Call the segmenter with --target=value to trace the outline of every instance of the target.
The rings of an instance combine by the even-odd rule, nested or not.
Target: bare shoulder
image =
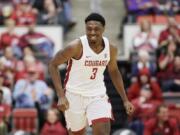
[[[82,49],[82,44],[80,40],[81,39],[76,39],[72,41],[67,44],[67,45],[63,50],[63,52],[69,53],[67,54],[72,56],[71,57],[77,58],[81,55]]]
[[[62,64],[63,63],[67,61],[72,58],[78,58],[80,56],[82,49],[82,47],[80,39],[76,39],[72,41],[71,41],[66,47],[58,51],[54,57],[53,59],[52,57],[51,63],[55,64],[56,65]]]
[[[110,61],[108,65],[108,70],[109,72],[113,71],[117,69],[117,47],[111,43],[110,44]]]
[[[110,43],[110,51],[111,57],[113,55],[117,55],[117,46],[113,45],[115,44]]]
[[[66,47],[65,46],[65,50],[66,48],[75,50],[79,50],[83,47],[82,46],[80,39],[76,39],[68,43]]]

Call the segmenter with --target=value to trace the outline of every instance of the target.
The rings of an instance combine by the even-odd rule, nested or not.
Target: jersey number
[[[91,79],[95,79],[96,77],[97,72],[98,68],[93,68],[92,70],[92,74],[90,78]]]

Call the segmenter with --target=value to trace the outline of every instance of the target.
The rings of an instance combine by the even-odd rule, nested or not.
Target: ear
[[[102,26],[102,32],[103,34],[105,30],[105,26]]]

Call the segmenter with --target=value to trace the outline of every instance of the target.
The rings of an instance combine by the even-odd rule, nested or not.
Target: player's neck
[[[104,48],[105,45],[104,44],[103,40],[101,40],[93,44],[89,44],[90,48],[97,53],[101,52]]]
[[[104,40],[100,40],[98,41],[93,43],[89,43],[89,46],[92,48],[96,49],[100,48],[104,46],[103,41]]]

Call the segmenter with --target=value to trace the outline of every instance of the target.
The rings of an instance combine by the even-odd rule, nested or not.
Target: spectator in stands
[[[34,56],[34,54],[33,50],[29,47],[28,46],[24,48],[23,51],[23,55],[26,56],[30,56],[28,55]]]
[[[2,2],[0,2],[0,25],[4,25],[7,19],[9,19],[12,14],[13,10],[13,6],[11,2],[11,5],[10,3],[6,4],[8,3],[5,4],[2,4]]]
[[[22,36],[20,39],[20,45],[22,49],[22,50],[26,47],[30,47],[33,51],[36,57],[42,58],[43,59],[47,59],[47,60],[53,56],[54,48],[54,44],[52,40],[47,37],[47,36],[41,33],[35,31],[35,24],[33,24],[28,26],[28,32],[23,35]]]
[[[0,89],[3,93],[3,99],[1,99],[1,102],[10,106],[12,106],[12,96],[11,91],[8,87],[4,86],[4,80],[5,76],[1,70],[0,75]]]
[[[8,64],[7,65],[9,64],[10,67],[10,64],[12,68],[15,68],[17,60],[13,53],[13,51],[11,47],[7,47],[4,49],[3,56],[2,55],[1,59],[4,63],[4,65]]]
[[[152,94],[152,89],[151,91],[149,87],[146,87],[142,88],[140,92],[140,96],[137,98],[132,100],[132,102],[135,108],[135,112],[132,117],[132,121],[130,121],[129,126],[129,127],[139,135],[143,135],[143,130],[144,124],[148,119],[153,117],[154,116],[156,111],[155,111],[157,107],[161,104],[161,101],[157,99],[153,99]]]
[[[135,23],[137,21],[137,17],[143,15],[147,15],[156,13],[155,12],[155,2],[151,0],[126,0],[125,1],[124,0],[126,9],[125,13],[125,17],[123,17],[120,29],[120,33],[118,34],[118,38],[122,38],[123,36],[123,26],[127,23]]]
[[[5,74],[6,78],[5,79],[5,83],[4,81],[5,86],[9,87],[11,89],[13,88],[14,80],[14,70],[16,66],[17,61],[16,57],[14,57],[13,51],[11,47],[6,47],[4,51],[4,56],[0,58],[1,60],[2,61],[3,61],[4,70],[3,71]]]
[[[147,89],[147,88],[151,90],[152,94],[151,100],[152,99],[156,100],[154,99],[161,101],[162,99],[162,95],[161,90],[158,83],[157,82],[157,81],[150,79],[150,71],[146,68],[142,69],[141,69],[138,76],[138,81],[131,84],[131,85],[128,90],[128,97],[132,102],[132,100],[140,97],[141,90],[145,88]]]
[[[160,34],[159,41],[159,45],[160,47],[168,45],[169,43],[173,41],[174,42],[177,44],[180,44],[180,29],[179,29],[177,24],[176,23],[175,19],[173,17],[169,17],[168,20],[168,25],[167,29],[163,30]]]
[[[73,0],[61,0],[63,4],[63,8],[65,15],[65,17],[67,21],[68,25],[67,24],[68,28],[69,29],[70,29],[76,25],[76,22],[74,18],[72,13],[73,13],[72,9],[72,5],[71,1]],[[98,1],[100,0],[96,0]]]
[[[0,38],[0,51],[2,55],[3,50],[7,47],[11,47],[15,56],[20,57],[21,57],[22,54],[19,46],[19,39],[18,35],[14,32],[15,24],[14,20],[11,19],[7,20],[5,24],[6,24],[7,29],[6,32],[2,33],[1,37]]]
[[[157,12],[156,11],[157,14],[168,15],[174,15],[179,12],[180,8],[179,5],[179,1],[177,0],[158,0],[155,6],[156,6]]]
[[[10,122],[11,108],[11,106],[5,103],[3,103],[3,99],[4,95],[2,94],[4,94],[2,90],[0,88],[0,132],[2,135],[3,131],[2,130],[7,130],[3,132],[6,132],[7,134],[8,125],[9,127]]]
[[[152,76],[154,76],[156,71],[156,66],[155,59],[153,62],[153,58],[150,58],[150,56],[148,52],[146,51],[141,50],[141,51],[138,52],[138,58],[133,58],[134,57],[136,56],[132,56],[132,62],[133,62],[132,65],[132,70],[131,75],[132,73],[132,79],[131,77],[132,82],[136,82],[137,80],[138,75],[140,70],[144,68],[145,68],[149,69],[151,77]]]
[[[26,78],[27,74],[28,74],[27,70],[29,66],[35,65],[36,67],[36,71],[38,72],[39,76],[39,78],[37,79],[44,80],[45,78],[45,74],[47,70],[45,67],[45,65],[40,61],[35,58],[33,54],[31,56],[29,53],[31,52],[26,52],[27,54],[25,54],[23,60],[19,60],[17,64],[15,79],[15,81],[19,80],[20,79]],[[28,50],[28,47],[26,47],[25,50]]]
[[[14,92],[13,90],[13,95],[15,102],[15,107],[18,108],[30,108],[35,107],[36,103],[40,108],[41,111],[46,110],[51,106],[53,97],[53,92],[47,85],[43,80],[38,80],[38,74],[36,68],[36,66],[31,66],[27,69],[28,71],[28,75],[26,79],[22,79],[17,81],[15,85]]]
[[[38,10],[39,14],[38,21],[39,24],[58,24],[58,18],[57,13],[56,6],[53,0],[45,0],[41,2],[42,6],[41,4],[41,10]],[[36,3],[35,3],[33,4],[38,4]],[[39,6],[37,5],[36,5],[34,6]]]
[[[180,130],[179,132],[178,125],[176,119],[170,118],[168,115],[168,107],[165,105],[160,105],[157,109],[157,116],[154,118],[152,118],[146,122],[145,127],[144,134],[142,135],[180,135]]]
[[[64,33],[65,33],[69,30],[74,26],[76,25],[76,23],[72,15],[72,6],[70,0],[37,0],[35,2],[34,0],[33,7],[36,8],[38,11],[38,24],[61,24],[64,29]]]
[[[46,121],[42,129],[41,134],[42,135],[68,135],[67,131],[63,126],[60,120],[59,119],[59,115],[60,115],[57,109],[49,109],[47,113],[47,116]]]
[[[134,110],[136,110],[134,114],[134,117],[139,118],[144,121],[148,119],[149,118],[150,118],[155,115],[155,111],[157,107],[161,104],[162,101],[161,101],[157,99],[153,99],[152,95],[152,91],[149,89],[151,88],[145,87],[143,88],[142,88],[140,92],[140,96],[132,101],[132,102],[134,105],[136,109]]]
[[[163,47],[164,49],[162,50],[158,59],[158,64],[159,70],[157,75],[159,80],[160,80],[161,84],[164,80],[169,80],[170,78],[168,77],[171,77],[172,80],[172,75],[174,74],[172,70],[174,66],[174,59],[176,55],[179,55],[179,52],[180,50],[178,46],[180,45],[176,45],[174,41],[172,39],[167,46]]]
[[[133,46],[135,50],[135,51],[144,50],[149,52],[153,52],[158,46],[158,40],[154,33],[151,30],[151,23],[149,21],[145,20],[141,22],[140,26],[141,30],[134,38],[133,42]]]
[[[30,0],[20,0],[20,3],[16,5],[15,10],[12,15],[11,17],[14,21],[15,19],[16,25],[21,26],[32,24],[36,22],[37,12],[35,9],[33,9],[30,3]]]
[[[178,56],[179,55],[175,56],[173,63],[173,64],[169,69],[167,72],[166,76],[168,76],[167,79],[162,81],[162,87],[163,91],[179,92],[180,92],[180,55]]]

